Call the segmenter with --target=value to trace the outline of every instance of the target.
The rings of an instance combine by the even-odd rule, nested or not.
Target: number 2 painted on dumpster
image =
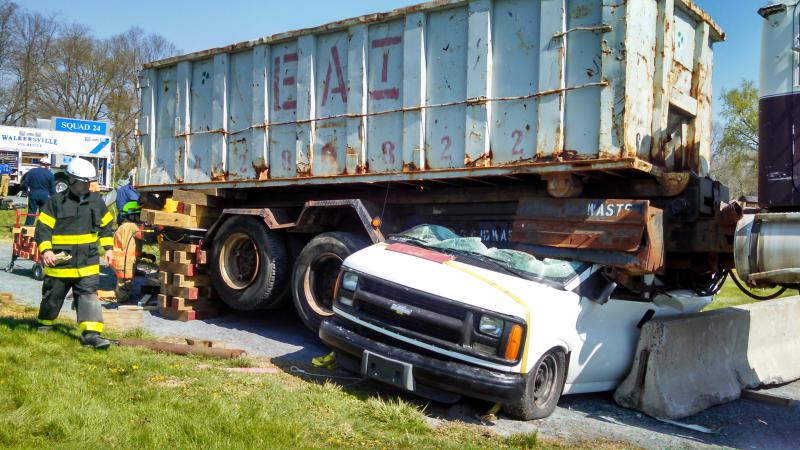
[[[524,155],[524,149],[520,146],[521,142],[522,144],[523,134],[521,130],[514,130],[512,133],[512,137],[517,139],[512,149],[512,155]]]

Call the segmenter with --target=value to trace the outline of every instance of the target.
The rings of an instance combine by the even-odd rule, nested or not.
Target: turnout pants
[[[0,175],[0,196],[4,197],[8,196],[9,186],[10,176],[6,174],[2,175]]]
[[[102,308],[97,298],[97,290],[99,282],[99,275],[80,278],[58,278],[47,276],[44,280],[42,291],[42,297],[38,318],[39,323],[43,325],[52,325],[57,317],[63,305],[67,292],[72,289],[74,303],[76,307],[80,332],[88,331],[103,332]]]

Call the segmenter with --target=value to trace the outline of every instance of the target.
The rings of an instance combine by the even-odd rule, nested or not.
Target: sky
[[[62,21],[81,23],[92,29],[98,37],[108,37],[134,27],[139,27],[150,33],[160,34],[172,42],[184,53],[217,47],[301,28],[311,27],[342,19],[412,5],[420,2],[413,0],[201,0],[139,0],[133,1],[111,0],[83,0],[68,2],[61,0],[15,0],[18,4],[29,10],[49,14],[57,14]],[[757,82],[762,18],[757,15],[758,8],[767,4],[768,0],[695,0],[726,32],[728,40],[715,46],[714,91],[715,118],[719,113],[719,96],[723,90],[735,88],[743,78]]]

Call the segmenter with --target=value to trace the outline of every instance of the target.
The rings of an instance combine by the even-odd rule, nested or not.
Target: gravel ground
[[[585,443],[608,441],[651,449],[725,447],[763,449],[800,448],[800,381],[783,387],[769,389],[771,393],[798,400],[797,404],[787,407],[746,400],[740,400],[713,408],[682,421],[686,424],[696,424],[710,429],[713,434],[703,433],[661,422],[615,404],[610,394],[577,395],[564,397],[551,418],[526,423],[500,418],[487,428],[502,435],[537,431],[542,438]],[[328,353],[326,349],[302,324],[290,308],[284,310],[262,313],[232,313],[215,320],[183,323],[164,320],[152,314],[145,315],[145,329],[158,336],[189,337],[221,341],[232,347],[245,349],[249,354],[276,359],[285,363],[309,364],[311,358]],[[20,303],[37,306],[40,300],[41,284],[31,278],[30,261],[18,261],[15,274],[0,272],[0,291],[11,292]],[[462,401],[453,406],[431,405],[425,409],[433,426],[447,420],[456,420],[479,423],[477,416],[491,405],[474,401]],[[10,260],[10,244],[0,241],[0,268],[4,268]],[[101,288],[113,290],[114,280],[112,275],[105,273],[101,278]],[[68,299],[63,311],[71,307]],[[370,388],[385,389],[369,383]]]

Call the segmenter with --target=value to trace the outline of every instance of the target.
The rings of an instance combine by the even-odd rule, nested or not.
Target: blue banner
[[[94,121],[89,121],[76,119],[60,118],[54,118],[54,130],[57,131],[101,135],[107,135],[108,128],[108,124],[104,122]]]

